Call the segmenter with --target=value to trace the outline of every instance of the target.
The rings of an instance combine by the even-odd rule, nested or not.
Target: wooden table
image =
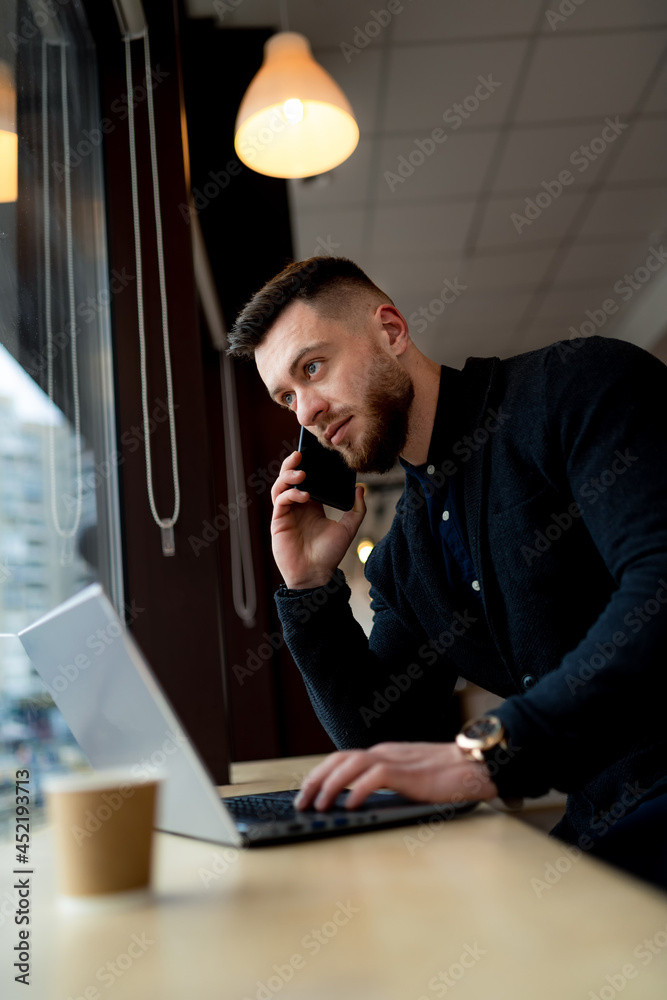
[[[584,855],[572,859],[564,846],[508,815],[482,805],[473,813],[434,828],[422,825],[243,851],[158,833],[153,901],[133,908],[78,915],[63,914],[56,903],[50,829],[43,830],[33,838],[32,957],[31,987],[14,984],[13,946],[18,943],[11,907],[13,852],[3,843],[0,860],[0,938],[0,996],[52,1000],[127,1000],[273,1000],[432,1000],[443,996],[464,1000],[564,1000],[661,999],[667,997],[667,896]],[[222,794],[295,787],[316,757],[235,765],[233,775],[236,784]]]

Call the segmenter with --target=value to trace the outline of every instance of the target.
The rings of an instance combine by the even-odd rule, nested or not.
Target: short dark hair
[[[393,305],[391,299],[375,285],[357,265],[346,257],[319,256],[291,263],[267,283],[248,301],[239,314],[228,336],[228,345],[227,353],[233,356],[251,358],[283,310],[293,301],[300,300],[318,305],[321,310],[336,316],[343,313],[351,297],[356,298],[355,293],[364,292],[369,293],[375,301],[383,301]]]

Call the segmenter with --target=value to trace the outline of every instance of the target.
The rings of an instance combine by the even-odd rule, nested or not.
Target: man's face
[[[394,465],[406,442],[409,410],[414,394],[412,379],[388,347],[382,332],[382,323],[371,308],[366,323],[362,318],[360,328],[352,329],[343,322],[319,315],[311,306],[297,300],[285,309],[255,352],[255,360],[261,377],[275,401],[296,413],[299,423],[315,434],[323,445],[339,452],[349,466],[359,472],[386,472]]]

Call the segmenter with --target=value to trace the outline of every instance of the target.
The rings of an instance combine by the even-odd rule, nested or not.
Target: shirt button
[[[435,465],[431,464],[427,466],[427,470],[426,470],[429,475],[433,475],[435,471]]]
[[[480,591],[480,586],[479,581],[475,580],[472,583],[472,589],[476,591]]]
[[[527,674],[522,677],[522,683],[523,687],[527,690],[533,687],[537,683],[535,676],[531,674]]]
[[[442,518],[443,522],[448,520],[450,516],[450,512],[448,510],[444,510],[442,514]]]

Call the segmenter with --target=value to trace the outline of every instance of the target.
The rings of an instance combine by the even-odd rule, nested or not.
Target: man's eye
[[[286,393],[283,398],[283,401],[286,406],[291,407],[294,397],[294,393]]]
[[[308,374],[311,375],[317,374],[318,366],[322,363],[318,361],[313,361],[306,364],[305,369]]]

